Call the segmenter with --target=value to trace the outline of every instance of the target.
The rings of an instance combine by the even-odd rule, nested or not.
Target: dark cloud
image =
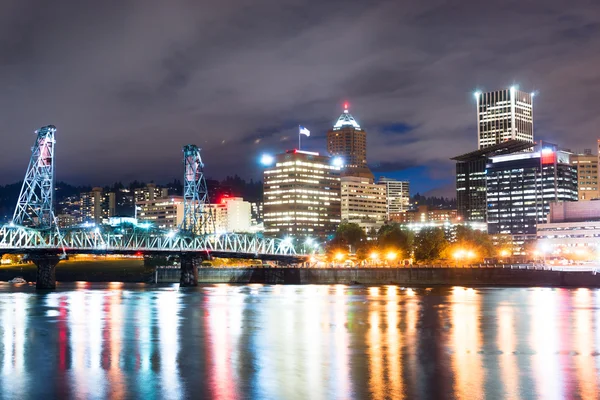
[[[3,155],[0,159],[0,184],[20,179],[25,169],[35,128],[51,123],[58,127],[57,177],[77,183],[103,184],[118,179],[168,180],[181,174],[181,145],[194,142],[202,147],[207,173],[218,178],[235,172],[248,177],[259,177],[256,160],[263,151],[281,151],[296,145],[298,123],[309,127],[313,135],[302,142],[309,148],[324,150],[324,134],[339,115],[343,101],[349,100],[353,114],[369,134],[369,161],[378,169],[426,167],[432,182],[450,181],[454,172],[450,157],[476,148],[475,112],[471,94],[474,89],[491,90],[516,84],[539,93],[535,102],[535,136],[575,149],[594,147],[600,124],[600,5],[595,1],[578,0],[577,4],[560,1],[529,2],[510,0],[500,2],[462,1],[354,1],[249,0],[212,2],[185,0],[106,0],[98,2],[5,0],[0,11],[0,112]]]

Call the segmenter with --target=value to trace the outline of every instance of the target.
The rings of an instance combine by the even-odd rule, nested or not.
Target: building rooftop
[[[489,157],[517,152],[533,147],[535,145],[531,142],[520,140],[508,140],[479,150],[478,150],[467,153],[451,158],[451,160],[460,161],[470,161],[478,159],[482,157]]]
[[[352,127],[359,130],[361,129],[360,126],[351,114],[349,113],[348,108],[348,103],[343,106],[345,107],[344,111],[340,116],[334,125],[333,129],[338,130],[342,128],[347,126]]]

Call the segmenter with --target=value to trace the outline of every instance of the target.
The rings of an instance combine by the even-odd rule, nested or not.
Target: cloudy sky
[[[448,158],[477,148],[473,90],[493,90],[516,84],[523,90],[539,92],[534,105],[534,131],[536,139],[550,140],[573,149],[594,148],[600,133],[600,5],[597,0],[558,1],[402,0],[385,1],[227,0],[212,2],[197,0],[115,0],[89,1],[3,0],[0,15],[0,135],[3,150],[0,159],[0,185],[22,179],[36,128],[49,124],[57,125],[57,178],[74,183],[100,184],[137,179],[164,182],[182,175],[181,145],[192,142],[202,147],[206,174],[217,179],[236,172],[246,178],[260,178],[261,171],[256,161],[263,152],[278,152],[296,146],[298,123],[308,127],[313,135],[304,141],[307,149],[324,150],[324,134],[338,117],[346,100],[352,113],[368,133],[368,162],[378,174],[413,179],[414,192],[447,187],[454,179],[454,166]]]

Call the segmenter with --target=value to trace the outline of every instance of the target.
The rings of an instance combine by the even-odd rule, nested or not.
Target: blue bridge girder
[[[250,234],[218,234],[194,235],[178,231],[167,231],[134,227],[118,227],[106,226],[69,228],[60,230],[31,228],[13,224],[0,226],[0,253],[109,254],[177,255],[183,253],[218,257],[275,260],[291,262],[305,262],[306,255],[298,254],[290,242],[274,238],[266,238]]]

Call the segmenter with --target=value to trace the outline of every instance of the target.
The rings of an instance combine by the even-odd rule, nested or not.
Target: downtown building
[[[508,89],[504,89],[485,93],[475,92],[477,108],[478,149],[482,149],[493,146],[508,140],[517,140],[533,143],[534,139],[533,134],[533,94],[517,90],[514,86]]]
[[[387,219],[392,220],[399,214],[406,212],[410,206],[410,188],[409,181],[402,181],[384,177],[380,177],[378,183],[385,186]]]
[[[372,230],[376,231],[384,225],[387,220],[387,209],[386,186],[382,184],[375,184],[372,179],[358,176],[343,176],[341,179],[341,216],[342,222],[355,223],[359,225],[367,233]]]
[[[82,223],[89,223],[102,224],[103,220],[107,219],[115,215],[116,205],[116,197],[114,192],[107,192],[105,193],[101,187],[94,187],[91,192],[83,192],[80,196],[80,211],[79,215]],[[69,221],[66,218],[65,221]]]
[[[507,234],[512,236],[514,244],[521,244],[532,240],[536,238],[538,224],[547,222],[551,202],[568,201],[577,201],[577,169],[570,164],[570,153],[557,150],[556,146],[545,144],[540,144],[531,152],[527,152],[493,156],[486,166],[487,202],[487,215],[488,233],[493,235]]]
[[[537,234],[538,241],[537,245],[539,253],[543,253],[544,257],[551,256],[558,256],[562,258],[597,262],[600,251],[600,201],[579,201],[575,202],[554,202],[550,204],[550,211],[547,222],[538,225]]]
[[[332,156],[341,158],[342,164],[341,174],[344,176],[358,176],[373,179],[373,175],[367,165],[367,133],[363,130],[355,119],[349,112],[347,103],[343,112],[333,126],[327,133],[327,151]]]
[[[331,157],[322,156],[317,153],[298,150],[290,150],[285,153],[276,155],[272,166],[265,168],[263,178],[263,190],[264,198],[263,211],[264,231],[266,235],[281,237],[316,237],[324,239],[334,234],[341,221],[340,180],[340,166],[333,165]]]
[[[577,168],[578,200],[581,201],[595,200],[600,198],[600,187],[598,178],[599,164],[599,155],[593,154],[591,149],[585,149],[582,154],[572,154],[570,158],[572,165]]]
[[[526,141],[514,140],[509,140],[504,142],[452,158],[456,163],[456,181],[457,215],[461,220],[469,222],[485,223],[487,220],[487,192],[486,167],[493,157],[521,152],[530,148],[532,144]]]

